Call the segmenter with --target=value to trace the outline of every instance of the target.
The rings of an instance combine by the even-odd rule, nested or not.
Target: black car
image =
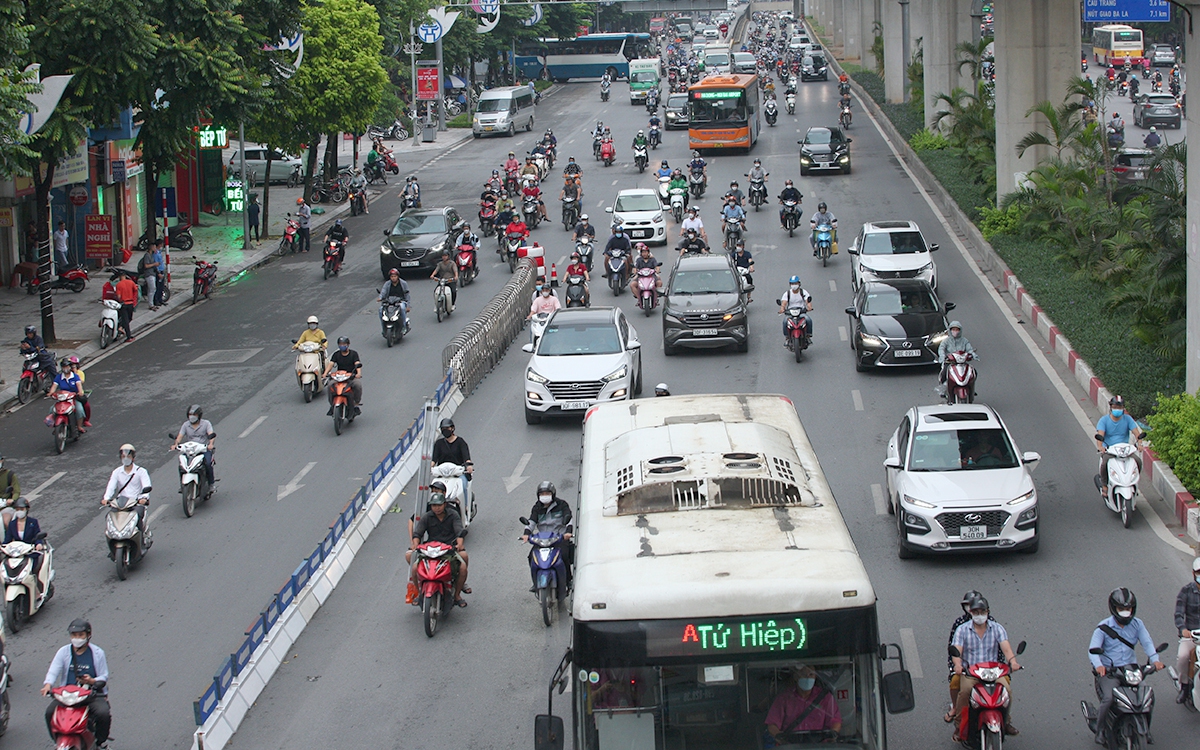
[[[385,239],[380,249],[381,270],[385,279],[391,269],[431,272],[443,253],[450,250],[449,245],[453,239],[452,235],[462,228],[464,222],[453,207],[430,209],[410,209],[403,212],[391,229],[385,230]]]
[[[689,120],[688,109],[688,93],[673,93],[668,96],[664,105],[664,127],[668,130],[675,128],[687,128]]]
[[[814,54],[809,56],[805,56],[802,60],[800,72],[800,77],[802,82],[819,80],[824,81],[828,81],[828,68],[826,60],[823,55]]]
[[[664,352],[667,356],[675,355],[680,348],[718,348],[734,344],[739,352],[747,352],[749,348],[747,309],[748,294],[729,256],[723,253],[684,256],[679,259],[669,278],[662,312]]]
[[[850,318],[851,346],[854,351],[856,368],[860,372],[872,367],[936,365],[938,347],[949,333],[945,313],[955,308],[953,302],[942,305],[930,284],[922,279],[893,279],[863,283],[855,294],[854,305],[845,309]]]
[[[850,145],[853,139],[845,137],[839,127],[810,127],[800,145],[800,172],[802,176],[808,175],[811,170],[839,170],[844,174],[851,173]]]

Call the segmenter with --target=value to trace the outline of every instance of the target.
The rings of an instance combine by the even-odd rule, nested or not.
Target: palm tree
[[[1018,158],[1023,157],[1027,150],[1036,146],[1045,146],[1053,148],[1057,157],[1061,159],[1063,150],[1069,147],[1074,147],[1077,138],[1083,130],[1083,124],[1078,105],[1068,99],[1056,108],[1045,100],[1030,108],[1025,114],[1027,118],[1039,112],[1049,125],[1051,138],[1039,131],[1029,131],[1015,146]]]
[[[988,49],[992,43],[992,37],[983,37],[977,42],[963,41],[954,48],[959,61],[957,73],[961,74],[964,68],[969,68],[972,81],[977,83],[983,79],[985,63],[994,63],[994,58]]]

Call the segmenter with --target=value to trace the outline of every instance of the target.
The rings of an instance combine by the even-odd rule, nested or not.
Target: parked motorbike
[[[343,252],[344,245],[344,241],[331,238],[326,241],[323,254],[323,278],[327,280],[331,275],[337,276],[340,270],[342,263],[341,257]]]
[[[304,180],[300,163],[296,163],[293,168],[287,180],[286,185],[289,189],[295,188],[302,184]]]
[[[380,157],[377,161],[382,164],[382,171],[389,172],[394,175],[398,175],[399,171],[398,164],[390,151],[379,152]],[[386,184],[386,177],[384,181]]]
[[[452,314],[454,307],[450,286],[452,282],[445,279],[438,278],[434,291],[436,315],[439,323],[445,318],[447,318]]]
[[[189,441],[178,444],[179,460],[180,490],[185,517],[193,517],[197,502],[208,501],[216,488],[209,484],[203,463],[207,447],[206,443],[195,441]],[[215,471],[215,455],[213,461]],[[174,439],[174,435],[169,436]]]
[[[592,237],[585,234],[576,240],[575,250],[580,254],[581,260],[585,265],[590,273],[592,269],[593,263],[593,256]]]
[[[290,212],[286,215],[284,230],[278,248],[278,254],[294,253],[298,250],[297,243],[297,237],[300,226],[298,219],[293,218]]]
[[[689,177],[689,186],[691,193],[694,198],[698,198],[702,196],[706,188],[704,174],[702,169],[691,169]]]
[[[793,92],[788,92],[785,97],[785,104],[786,110],[789,115],[795,115],[796,94]]]
[[[799,202],[791,200],[785,200],[782,202],[783,208],[783,223],[789,233],[789,237],[793,237],[795,229],[797,228],[800,220]]]
[[[648,163],[648,152],[646,146],[635,146],[634,153],[635,166],[637,166],[639,173],[643,173]]]
[[[778,113],[777,105],[774,99],[769,99],[764,106],[764,112],[768,125],[773,127],[776,124]]]
[[[742,238],[743,234],[742,219],[734,217],[726,220],[724,233],[725,235],[725,249],[731,254],[735,252],[737,240]]]
[[[89,705],[91,698],[91,688],[81,685],[64,685],[50,691],[56,705],[50,721],[50,732],[57,750],[96,750],[95,737],[89,726]]]
[[[645,268],[638,268],[637,273],[638,303],[646,316],[650,315],[657,305],[657,277],[655,269]]]
[[[851,127],[852,117],[851,109],[845,105],[841,110],[839,118],[839,122],[843,130],[847,130]]]
[[[786,330],[785,341],[787,349],[794,353],[796,362],[801,362],[802,354],[811,344],[811,339],[807,332],[807,322],[808,314],[806,310],[798,306],[788,307],[785,313],[787,326]],[[781,304],[781,300],[776,300],[776,305]]]
[[[414,553],[417,557],[416,574],[418,593],[418,603],[423,614],[424,628],[427,637],[432,638],[436,633],[440,620],[453,608],[453,575],[451,561],[452,546],[440,542],[430,541],[418,546]]]
[[[1109,663],[1105,664],[1106,674],[1116,677],[1120,683],[1113,688],[1114,700],[1105,722],[1104,734],[1107,750],[1138,750],[1148,742],[1154,703],[1153,687],[1145,683],[1145,679],[1156,671],[1152,663],[1125,665],[1116,665]],[[1081,701],[1083,716],[1090,730],[1094,732],[1099,718],[1099,709],[1089,701]],[[1103,699],[1098,675],[1095,684],[1098,701]],[[1105,661],[1102,647],[1088,650]],[[1167,648],[1167,643],[1157,646],[1156,652],[1162,654]]]
[[[650,125],[648,133],[648,141],[652,149],[656,149],[661,143],[661,135],[659,127],[655,125]]]
[[[119,496],[111,500],[111,505],[106,516],[105,533],[110,560],[115,563],[117,575],[120,580],[126,580],[129,568],[141,560],[152,545],[152,539],[143,539],[143,532],[139,525],[136,508],[139,498],[127,498]]]
[[[71,391],[59,390],[54,395],[55,400],[52,408],[52,412],[45,421],[52,431],[56,452],[62,455],[68,442],[75,442],[81,437],[80,426],[76,406],[77,393]]]
[[[54,594],[53,548],[45,541],[45,532],[38,535],[34,543],[12,541],[1,548],[6,558],[3,564],[7,623],[13,633],[19,631],[31,616],[36,614]],[[42,563],[39,573],[34,574],[34,555],[37,544],[41,544]],[[7,672],[7,664],[2,671]]]
[[[53,364],[56,356],[54,352],[49,352],[46,358],[46,366],[43,365],[42,357],[39,352],[28,352],[23,355],[23,367],[18,386],[18,399],[21,404],[28,403],[35,393],[48,391],[56,372]]]
[[[977,373],[972,363],[975,355],[962,351],[948,353],[946,365],[946,380],[945,397],[947,404],[973,403]]]
[[[313,204],[318,204],[324,202],[340,203],[346,200],[348,195],[347,187],[341,180],[336,180],[331,182],[326,180],[322,177],[317,177],[314,181],[313,187],[309,202]]]
[[[392,296],[383,301],[380,310],[380,317],[383,336],[389,348],[403,339],[408,329],[403,299],[399,297]]]
[[[87,270],[81,266],[72,266],[58,269],[55,278],[48,283],[51,290],[62,289],[67,289],[75,293],[83,292],[89,277]],[[24,284],[28,294],[34,294],[39,291],[41,282],[38,276],[35,276]]]
[[[464,287],[469,286],[479,274],[479,268],[475,260],[475,248],[469,244],[464,244],[457,247],[455,258],[459,276],[459,286]]]
[[[760,206],[764,204],[767,200],[767,192],[764,180],[751,180],[749,185],[748,198],[749,202],[753,205],[756,212],[758,211]]]
[[[1001,750],[1011,701],[1008,689],[999,681],[1010,674],[1010,667],[1004,662],[989,661],[966,666],[965,673],[978,681],[972,688],[967,713],[966,730],[959,733],[972,750]],[[960,657],[961,653],[957,646],[949,645],[950,656]],[[1022,654],[1027,644],[1023,641],[1017,645],[1016,654]]]
[[[100,301],[102,305],[101,318],[98,325],[100,329],[100,348],[105,349],[115,339],[117,326],[119,321],[118,311],[121,306],[117,300],[111,299],[105,299]]]
[[[581,275],[569,275],[566,279],[566,285],[564,293],[566,308],[581,307],[586,307],[590,306],[590,301],[586,290],[584,277]]]
[[[579,209],[579,200],[565,196],[562,206],[562,221],[565,231],[571,232],[578,220],[580,212]]]
[[[333,393],[333,420],[336,435],[341,434],[345,426],[353,422],[356,416],[351,382],[354,376],[352,372],[339,370],[332,373],[329,377],[329,387]]]
[[[568,593],[568,574],[560,545],[570,543],[563,540],[564,531],[561,523],[556,521],[539,524],[534,524],[524,516],[518,519],[525,526],[525,534],[531,547],[529,558],[531,573],[535,581],[535,593],[540,603],[544,624],[548,627],[552,625],[556,610],[565,604]]]
[[[821,223],[816,228],[816,247],[823,266],[826,266],[832,250],[833,227],[827,223]]]
[[[615,146],[611,139],[605,139],[601,145],[600,150],[600,155],[605,167],[611,166],[615,160]]]
[[[314,342],[308,341],[299,345],[296,361],[297,381],[306,403],[311,402],[319,390],[319,378],[325,367],[324,351],[321,344]],[[293,345],[297,343],[296,339],[292,341]]]
[[[148,276],[141,276],[138,280],[138,282],[142,299],[153,303],[149,290]],[[165,281],[165,279],[159,279],[160,286],[156,288],[161,290],[159,294],[164,305],[170,300],[171,294],[170,286]]]
[[[196,304],[200,298],[211,299],[211,295],[215,282],[218,270],[217,261],[209,262],[193,257],[195,267],[193,275],[193,291],[192,304]]]
[[[609,285],[613,292],[614,296],[619,296],[627,285],[628,261],[625,251],[616,249],[606,259]]]
[[[1112,457],[1108,463],[1108,495],[1104,496],[1102,476],[1098,473],[1094,476],[1094,482],[1106,506],[1115,513],[1119,514],[1125,527],[1129,528],[1137,503],[1140,474],[1135,457],[1138,451],[1137,444],[1119,443],[1107,447],[1103,452]],[[1100,470],[1103,470],[1104,455],[1100,455]],[[1103,436],[1098,434],[1097,439],[1102,440]]]

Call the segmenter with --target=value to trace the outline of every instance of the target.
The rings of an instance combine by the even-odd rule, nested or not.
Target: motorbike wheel
[[[639,173],[644,173],[645,168],[645,164],[639,161],[638,165]]]
[[[77,279],[69,282],[68,288],[75,293],[79,293],[83,291],[86,285],[86,281],[82,279]]]
[[[981,729],[981,748],[984,750],[1001,750],[1002,746],[1002,734],[990,732],[985,729]]]
[[[1121,511],[1120,513],[1123,526],[1127,529],[1130,528],[1132,518],[1129,506],[1126,501],[1122,500],[1121,503]],[[1114,489],[1110,488],[1110,492],[1114,492]]]
[[[829,257],[829,252],[828,248],[823,248],[821,254],[821,258],[823,267],[827,266],[827,262]]]
[[[436,304],[436,312],[437,320],[440,324],[446,315],[445,308],[445,303],[439,299]]]
[[[18,391],[18,401],[23,404],[28,403],[31,399],[35,390],[34,378],[24,378],[19,382]]]
[[[193,305],[197,304],[201,295],[201,285],[198,283],[194,283],[193,287],[192,302]]]
[[[440,592],[425,600],[423,604],[424,616],[424,627],[425,633],[429,638],[433,638],[436,633],[440,614],[442,607],[443,596]]]
[[[554,611],[555,607],[549,586],[539,590],[539,597],[544,625],[549,627],[553,624]]]
[[[322,194],[320,190],[313,190],[313,191],[310,197],[310,203],[314,204],[318,204],[322,202]]]
[[[794,237],[795,226],[794,222],[789,221],[788,229],[789,237]]]
[[[194,244],[194,239],[188,232],[179,236],[178,243],[175,247],[185,252],[191,250]]]
[[[323,268],[324,280],[327,280],[331,274],[332,268],[331,263],[325,263]]]
[[[7,689],[0,695],[0,735],[2,735],[7,731],[11,710],[10,702]]]
[[[119,580],[123,581],[127,579],[129,560],[129,549],[126,545],[117,549],[115,556],[115,560],[116,572]]]
[[[195,509],[198,489],[196,483],[190,483],[184,487],[182,502],[185,516],[189,518],[193,516]]]
[[[8,603],[7,612],[8,624],[14,633],[19,631],[24,625],[28,618],[28,609],[25,603],[27,596],[23,594],[18,596]]]
[[[303,386],[302,390],[304,397],[306,403],[310,403],[315,395],[315,380],[314,382]]]
[[[113,330],[108,326],[103,326],[100,335],[100,345],[101,349],[106,349],[113,339]]]
[[[53,433],[56,452],[61,455],[65,450],[68,430],[66,423],[63,424],[55,425]]]
[[[331,195],[331,199],[336,203],[340,203],[346,200],[348,196],[346,189],[340,185],[335,188]]]
[[[396,329],[391,327],[385,334],[385,339],[389,348],[391,348],[396,342]]]
[[[333,418],[335,434],[341,436],[345,423],[345,415],[346,407],[343,403],[339,405],[335,406]]]
[[[514,273],[517,266],[517,257],[515,253],[511,252],[508,255],[508,264],[510,269],[510,273]]]
[[[171,291],[170,286],[164,283],[160,288],[160,294],[163,304],[166,304],[170,300],[171,296]]]
[[[793,348],[795,360],[797,362],[801,362],[802,357],[802,353],[804,348],[801,344],[800,341],[796,340],[792,348]]]

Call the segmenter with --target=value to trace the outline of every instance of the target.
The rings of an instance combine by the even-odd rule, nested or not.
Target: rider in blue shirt
[[[1133,418],[1125,412],[1125,405],[1122,397],[1118,395],[1112,397],[1109,402],[1110,410],[1109,414],[1100,418],[1096,425],[1096,433],[1097,449],[1103,457],[1100,467],[1100,475],[1102,483],[1102,491],[1107,497],[1108,485],[1108,464],[1112,457],[1105,451],[1108,447],[1121,443],[1131,443],[1136,445],[1142,436],[1142,432]],[[1133,457],[1137,464],[1140,472],[1142,465],[1139,454],[1134,453]]]
[[[1115,671],[1121,667],[1137,664],[1137,658],[1133,647],[1139,643],[1158,671],[1165,668],[1157,654],[1155,645],[1142,620],[1136,617],[1137,603],[1136,598],[1129,589],[1123,587],[1111,591],[1108,601],[1111,616],[1100,622],[1094,631],[1089,646],[1089,658],[1095,677],[1097,688],[1102,697],[1094,727],[1098,744],[1102,744],[1107,716],[1113,703],[1113,689],[1121,683]],[[1101,649],[1101,654],[1090,653],[1091,649]]]
[[[668,162],[665,158],[661,163],[660,169],[656,171],[656,176],[660,178],[665,177],[670,177],[673,170],[669,167]]]

